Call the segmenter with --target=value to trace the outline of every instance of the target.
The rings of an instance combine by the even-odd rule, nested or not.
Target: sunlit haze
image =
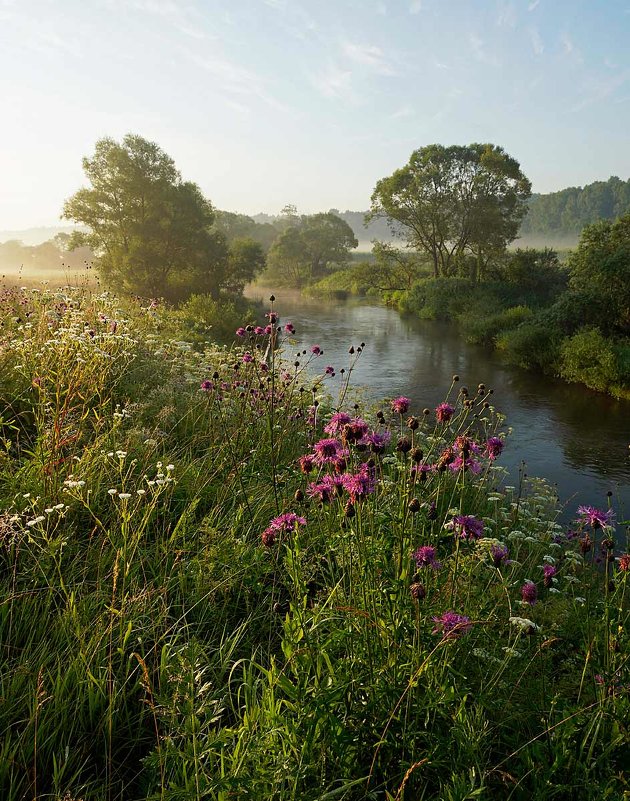
[[[376,181],[406,162],[412,150],[431,143],[466,144],[475,141],[493,142],[518,159],[535,192],[547,192],[614,176],[630,178],[630,57],[630,0],[476,0],[242,0],[0,0],[0,81],[3,111],[0,129],[0,230],[58,223],[63,201],[84,183],[80,158],[92,153],[96,139],[133,132],[157,142],[173,159],[185,178],[197,182],[216,207],[232,211],[276,213],[289,202],[305,213],[333,208],[366,210]]]

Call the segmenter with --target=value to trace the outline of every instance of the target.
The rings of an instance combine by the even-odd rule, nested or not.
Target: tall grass
[[[408,799],[620,799],[630,788],[623,771],[628,762],[628,558],[623,523],[609,511],[582,507],[570,532],[556,523],[557,501],[545,481],[522,478],[517,487],[505,487],[500,461],[506,431],[489,387],[467,393],[456,378],[438,409],[410,409],[406,398],[394,398],[372,415],[344,406],[353,365],[364,347],[355,343],[348,365],[326,365],[319,345],[296,356],[291,346],[292,325],[281,326],[273,305],[261,325],[239,329],[242,344],[229,348],[191,343],[159,306],[76,290],[22,289],[2,294],[0,516],[0,784],[2,799],[170,799]]]

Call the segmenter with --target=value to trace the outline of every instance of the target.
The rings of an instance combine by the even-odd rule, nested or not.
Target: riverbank
[[[590,496],[574,506],[572,527],[559,524],[553,490],[543,481],[525,479],[516,487],[501,487],[503,455],[511,448],[506,424],[494,408],[492,389],[449,379],[438,402],[420,404],[390,389],[375,415],[353,403],[336,415],[325,400],[358,375],[369,341],[348,346],[345,334],[325,319],[316,339],[280,307],[267,308],[268,331],[243,328],[236,346],[195,349],[159,306],[67,289],[5,293],[0,376],[5,451],[0,466],[3,517],[0,583],[0,674],[2,678],[0,788],[6,801],[31,797],[146,800],[257,798],[303,801],[474,797],[482,800],[546,797],[595,801],[627,792],[628,639],[630,562],[618,509],[597,508]],[[388,353],[384,349],[372,377],[387,381]],[[393,341],[373,336],[375,351]],[[348,362],[330,359],[338,348]]]

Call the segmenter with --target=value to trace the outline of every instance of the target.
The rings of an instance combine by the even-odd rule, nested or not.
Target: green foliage
[[[287,215],[286,227],[274,242],[268,254],[265,281],[298,287],[320,279],[333,268],[346,265],[350,257],[350,250],[359,245],[349,225],[332,212],[298,217],[293,207],[289,207],[291,213]]]
[[[405,436],[412,450],[357,443],[354,426],[337,431],[344,465],[321,462],[312,473],[300,472],[298,458],[315,452],[331,417],[324,411],[326,371],[314,354],[297,367],[284,363],[278,334],[250,334],[245,349],[197,348],[191,324],[213,325],[218,315],[235,313],[197,295],[178,311],[75,290],[6,291],[0,299],[5,340],[0,356],[0,501],[0,796],[8,801],[32,798],[146,801],[228,801],[234,797],[278,801],[374,801],[555,798],[617,801],[627,790],[629,693],[629,572],[618,562],[612,521],[593,528],[583,514],[569,537],[556,521],[557,497],[543,480],[524,480],[518,490],[502,486],[503,472],[489,454],[490,437],[504,437],[504,420],[490,407],[490,394],[447,393],[453,419],[393,409],[383,412],[377,430]],[[473,515],[485,536],[462,536],[458,514]],[[538,586],[536,604],[524,601],[521,588],[527,578]],[[435,548],[433,566],[412,555],[418,547]],[[314,485],[327,480],[336,489],[319,503]],[[276,516],[290,511],[305,519],[280,526]],[[588,560],[601,552],[612,556],[597,569]],[[473,462],[449,467],[455,455]],[[276,520],[273,541],[262,536]],[[456,627],[447,613],[463,616]],[[499,559],[492,546],[508,549]],[[404,427],[408,412],[418,421]]]
[[[494,346],[497,338],[500,334],[515,328],[532,318],[533,312],[528,306],[514,306],[497,313],[486,316],[473,314],[463,318],[462,327],[465,337],[469,342]]]
[[[597,181],[583,187],[571,187],[554,193],[533,195],[529,203],[528,210],[521,226],[521,234],[542,234],[554,236],[565,236],[569,234],[580,234],[585,226],[603,220],[611,220],[630,212],[630,180],[624,182],[614,175],[606,181]]]
[[[475,278],[479,278],[489,256],[502,252],[507,244],[515,238],[531,191],[531,184],[521,171],[518,162],[496,145],[475,143],[468,146],[453,146],[429,145],[413,152],[407,165],[378,182],[372,196],[372,207],[367,219],[385,217],[392,224],[392,233],[401,233],[409,246],[428,255],[432,262],[435,277],[454,275],[466,254],[473,254],[477,266]]]
[[[602,331],[624,335],[630,334],[630,213],[613,221],[600,221],[584,229],[577,249],[568,257],[567,264],[570,274],[571,287],[578,292],[586,292],[599,297],[602,305],[606,307],[606,314],[597,322]]]
[[[600,331],[594,328],[585,328],[563,341],[560,350],[560,374],[565,380],[582,383],[592,389],[604,392],[608,390],[611,384],[618,380],[617,360],[612,344],[606,340]]]
[[[546,373],[556,374],[560,353],[561,335],[555,330],[550,328],[536,318],[513,329],[500,334],[496,341],[498,349],[504,353],[507,360],[515,365],[528,369],[536,369]]]
[[[264,264],[262,245],[252,240],[231,235],[237,224],[230,225],[224,214],[221,225],[212,229],[216,212],[195,183],[183,181],[171,158],[155,144],[135,135],[126,135],[120,144],[109,138],[98,140],[93,157],[83,159],[83,167],[91,186],[79,190],[64,205],[63,216],[87,226],[89,233],[77,232],[71,236],[69,246],[87,245],[94,251],[101,276],[107,285],[145,297],[162,297],[177,303],[193,293],[209,293],[217,300],[222,290],[238,293]],[[230,245],[227,234],[221,228],[230,228]]]

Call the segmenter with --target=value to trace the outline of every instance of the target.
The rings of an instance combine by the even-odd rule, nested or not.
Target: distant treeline
[[[533,194],[529,202],[529,210],[522,223],[520,231],[521,235],[545,235],[560,236],[579,235],[585,226],[600,220],[613,220],[630,211],[630,180],[624,181],[613,175],[606,181],[597,181],[582,187],[570,187],[560,191],[547,194]]]

